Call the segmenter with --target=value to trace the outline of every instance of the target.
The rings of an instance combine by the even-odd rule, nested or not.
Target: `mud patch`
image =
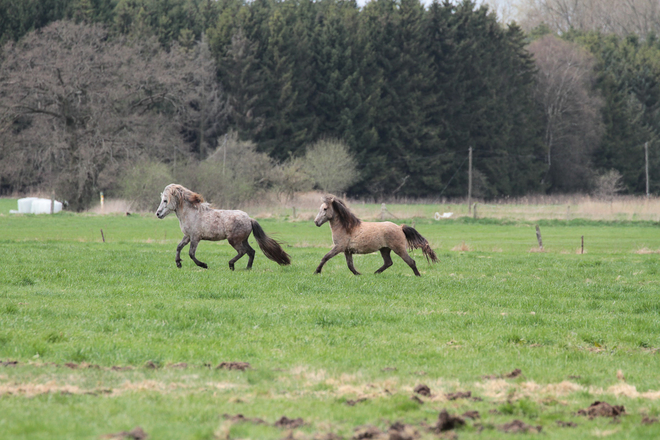
[[[243,423],[262,424],[266,424],[268,423],[259,418],[248,418],[241,414],[231,415],[227,414],[223,414],[223,418],[232,422],[233,423]]]
[[[454,400],[471,398],[472,394],[470,390],[465,392],[461,392],[449,393],[445,394],[445,396],[448,400],[452,401]]]
[[[499,430],[506,433],[540,433],[542,429],[542,426],[535,426],[529,425],[517,419],[505,424],[498,427]]]
[[[465,425],[465,420],[461,417],[452,415],[448,413],[446,409],[443,409],[439,414],[438,419],[433,431],[437,433],[453,430],[464,425]]]
[[[158,365],[152,361],[150,360],[145,363],[144,367],[148,369],[158,369]]]
[[[579,410],[577,414],[582,416],[586,416],[590,419],[597,417],[610,417],[614,418],[620,415],[625,413],[625,409],[623,405],[617,405],[613,406],[606,402],[596,401],[587,408]]]
[[[478,411],[474,410],[469,410],[462,414],[462,417],[470,419],[475,420],[480,418],[480,415]]]
[[[301,426],[305,423],[302,418],[290,419],[286,416],[282,416],[281,418],[274,423],[274,426],[279,428],[294,429]]]
[[[177,363],[173,364],[167,366],[170,368],[181,369],[185,369],[188,367],[187,363],[183,362],[179,362],[181,363]]]
[[[368,425],[370,426],[356,427],[352,438],[351,436],[352,440],[375,439],[380,439],[384,437],[384,433],[376,427]]]
[[[251,365],[247,362],[222,362],[215,368],[218,369],[237,370],[244,371],[248,369],[251,369]]]
[[[522,372],[520,369],[517,368],[512,371],[511,372],[498,375],[485,375],[481,377],[484,379],[492,380],[495,379],[512,379],[521,376]]]
[[[130,431],[123,431],[115,433],[107,434],[101,436],[102,439],[119,440],[145,440],[150,436],[139,426]]]
[[[431,391],[429,387],[427,385],[423,384],[419,384],[412,390],[416,393],[426,397],[430,397],[431,395]]]
[[[644,416],[641,421],[641,424],[644,425],[650,425],[658,423],[658,418],[646,416]]]
[[[567,422],[559,420],[555,422],[556,423],[558,427],[576,427],[578,426],[577,423],[573,422]]]
[[[4,367],[13,367],[18,365],[18,361],[12,361],[9,360],[5,361],[0,361],[0,365]]]
[[[389,440],[414,440],[419,438],[420,434],[418,430],[412,426],[407,424],[396,422],[388,428],[388,435]]]
[[[349,406],[354,406],[358,403],[368,400],[368,399],[364,397],[353,400],[351,399],[350,399],[346,401],[346,404]]]
[[[412,395],[410,399],[418,403],[419,404],[424,404],[424,401],[417,396],[416,395]]]

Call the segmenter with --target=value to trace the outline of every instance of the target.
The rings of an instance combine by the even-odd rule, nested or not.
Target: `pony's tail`
[[[421,249],[424,255],[428,261],[437,262],[438,260],[436,253],[431,249],[430,245],[426,239],[417,231],[415,229],[404,224],[402,226],[402,230],[406,238],[408,245],[411,249]]]
[[[256,220],[251,219],[253,234],[260,248],[266,257],[281,265],[289,265],[291,262],[290,256],[288,255],[277,241],[267,236]]]

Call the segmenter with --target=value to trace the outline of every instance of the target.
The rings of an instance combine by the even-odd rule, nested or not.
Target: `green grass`
[[[266,232],[287,243],[294,265],[281,268],[258,252],[252,272],[243,270],[245,259],[231,273],[226,264],[235,253],[227,243],[201,242],[196,257],[209,264],[209,270],[198,269],[184,252],[182,270],[174,266],[174,250],[181,236],[175,216],[160,220],[149,215],[99,216],[62,213],[51,216],[0,216],[0,361],[17,360],[18,366],[0,367],[0,433],[11,439],[92,438],[141,426],[155,439],[282,438],[287,432],[271,425],[282,415],[306,420],[298,436],[333,432],[350,439],[356,426],[371,424],[385,430],[394,420],[414,424],[424,437],[435,438],[419,424],[434,422],[443,407],[454,413],[477,409],[482,417],[459,431],[460,438],[512,438],[496,428],[516,418],[543,427],[544,438],[584,438],[606,434],[611,438],[652,438],[660,435],[660,424],[641,425],[642,415],[659,416],[660,405],[651,394],[637,397],[633,394],[659,390],[660,322],[658,254],[636,254],[635,249],[660,249],[660,228],[652,223],[541,222],[546,253],[528,252],[537,245],[533,224],[458,220],[441,223],[416,219],[416,228],[431,241],[441,260],[431,267],[416,250],[420,279],[396,256],[392,267],[377,277],[372,272],[382,265],[379,254],[354,257],[361,277],[351,275],[341,255],[329,261],[320,277],[312,272],[331,244],[329,227],[306,222],[259,220]],[[627,413],[616,425],[609,419],[589,420],[574,414],[596,400],[625,405]],[[410,399],[414,385],[427,383],[436,396],[421,405]],[[467,390],[484,400],[445,401],[442,393]],[[250,362],[252,369],[243,372],[214,369],[222,361]],[[269,425],[227,422],[224,413],[263,418]],[[523,376],[505,381],[482,378],[509,372],[520,367]],[[558,428],[556,420],[575,421],[578,428]],[[467,253],[450,250],[464,242],[473,250]],[[346,400],[367,396],[367,400],[348,407]],[[584,235],[586,255],[575,254]],[[66,368],[68,362],[99,368]],[[170,366],[182,362],[188,363],[185,369]],[[617,378],[618,369],[625,375],[625,383]],[[160,368],[144,368],[149,360]]]

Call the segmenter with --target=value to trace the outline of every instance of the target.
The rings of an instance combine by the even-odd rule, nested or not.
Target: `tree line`
[[[526,32],[514,22],[504,26],[488,8],[469,0],[436,2],[425,8],[418,0],[373,0],[360,9],[354,1],[330,0],[222,0],[0,0],[0,39],[3,43],[0,88],[1,121],[0,192],[24,191],[33,188],[56,187],[81,209],[90,203],[96,191],[112,192],[121,189],[121,172],[153,164],[178,179],[198,179],[211,161],[217,162],[228,133],[258,161],[268,161],[269,175],[249,178],[263,186],[277,186],[284,193],[307,188],[315,175],[320,176],[336,165],[307,154],[328,138],[345,146],[356,166],[356,174],[347,178],[349,194],[379,198],[393,196],[429,197],[465,195],[468,148],[474,151],[473,183],[477,197],[490,198],[540,192],[593,191],[604,174],[620,180],[619,190],[633,194],[645,192],[644,145],[648,141],[651,169],[656,169],[660,158],[656,151],[660,43],[651,35],[618,35],[589,30],[556,31],[543,22]],[[657,192],[660,182],[652,179],[651,191]],[[213,182],[221,175],[207,172]]]

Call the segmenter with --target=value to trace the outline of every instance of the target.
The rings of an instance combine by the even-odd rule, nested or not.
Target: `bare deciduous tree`
[[[585,31],[596,31],[621,35],[636,34],[644,36],[660,33],[660,3],[656,0],[521,0],[521,12],[523,27],[528,30],[544,23],[557,33],[563,33],[573,29]]]
[[[98,190],[106,191],[116,185],[116,177],[122,169],[132,166],[140,157],[147,156],[153,160],[172,159],[190,152],[180,134],[201,112],[195,108],[194,102],[209,102],[208,88],[201,86],[200,76],[213,70],[195,71],[190,55],[174,48],[166,54],[153,39],[129,45],[120,38],[113,39],[102,26],[57,22],[29,34],[17,43],[9,43],[4,49],[4,59],[0,69],[0,120],[4,123],[0,132],[3,149],[2,166],[3,184],[17,191],[39,188],[55,188],[58,196],[68,201],[72,209],[79,210],[88,206]]]
[[[593,93],[593,83],[595,79],[593,58],[584,50],[576,45],[560,40],[552,36],[547,36],[530,44],[529,51],[534,55],[538,70],[538,78],[536,92],[536,99],[543,108],[545,119],[545,143],[547,147],[547,170],[545,181],[553,190],[570,191],[586,189],[591,178],[591,154],[599,141],[602,133],[599,111],[602,105],[600,99]]]
[[[625,187],[623,183],[623,175],[618,171],[613,169],[596,176],[594,180],[594,196],[605,199],[611,202],[615,195],[625,190]]]

